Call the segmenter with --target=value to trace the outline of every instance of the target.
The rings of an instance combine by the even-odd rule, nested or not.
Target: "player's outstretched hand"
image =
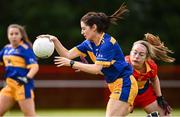
[[[56,56],[54,60],[54,64],[58,65],[57,66],[57,67],[66,66],[70,66],[70,62],[71,60],[64,57]]]
[[[159,106],[165,111],[165,115],[167,115],[171,113],[172,109],[165,99],[164,98],[163,96],[159,96],[158,98],[157,96],[157,101]]]
[[[56,37],[52,35],[47,34],[43,34],[36,37],[37,38],[47,38],[51,41],[59,40],[56,38],[58,37]]]

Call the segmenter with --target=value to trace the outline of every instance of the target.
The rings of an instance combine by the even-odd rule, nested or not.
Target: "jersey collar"
[[[99,46],[101,44],[101,40],[102,41],[105,34],[103,31],[103,34],[102,34],[98,43],[96,46]]]
[[[148,61],[145,62],[146,70],[145,74],[151,71],[152,70],[150,66],[147,62]],[[136,72],[139,73],[140,73],[140,71],[135,69]]]

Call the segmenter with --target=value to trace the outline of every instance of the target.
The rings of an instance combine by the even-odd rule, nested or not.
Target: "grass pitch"
[[[68,109],[64,109],[58,108],[60,109],[37,109],[37,113],[38,117],[105,117],[105,109],[71,109],[73,108]],[[19,110],[12,110],[8,111],[5,115],[5,117],[19,117],[23,116],[22,112]],[[143,110],[135,109],[133,113],[128,115],[128,117],[146,117],[146,114]],[[180,109],[174,109],[172,113],[172,117],[180,117]]]

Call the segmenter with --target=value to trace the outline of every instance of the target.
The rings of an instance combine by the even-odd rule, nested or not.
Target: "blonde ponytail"
[[[153,58],[164,61],[165,62],[174,62],[175,60],[176,59],[167,55],[170,54],[175,53],[167,47],[165,46],[163,42],[161,42],[160,38],[158,36],[154,36],[153,34],[148,33],[146,34],[145,35],[145,39],[150,45],[151,43],[151,49],[153,52]]]

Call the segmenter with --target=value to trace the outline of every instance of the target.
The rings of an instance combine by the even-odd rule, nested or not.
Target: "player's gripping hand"
[[[164,98],[163,96],[159,96],[158,98],[157,96],[157,101],[159,106],[165,111],[165,115],[171,114],[169,113],[173,110],[172,109],[170,106]]]
[[[29,78],[26,76],[22,77],[17,77],[18,81],[21,85],[24,85],[28,83],[30,79],[31,78]]]
[[[37,38],[47,38],[51,41],[57,41],[59,39],[57,37],[52,35],[47,34],[43,34],[36,37]]]

